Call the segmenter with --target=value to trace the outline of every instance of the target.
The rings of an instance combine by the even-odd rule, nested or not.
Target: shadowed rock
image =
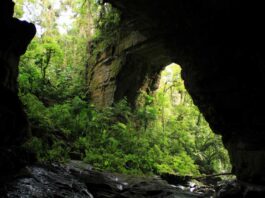
[[[22,165],[24,160],[26,162],[25,156],[19,147],[27,138],[29,131],[28,123],[26,115],[23,110],[22,105],[18,97],[18,87],[17,83],[19,59],[22,54],[25,53],[27,46],[36,33],[35,25],[13,18],[14,4],[11,0],[0,0],[0,27],[1,31],[0,38],[0,138],[0,173],[5,174],[10,170],[14,170]]]

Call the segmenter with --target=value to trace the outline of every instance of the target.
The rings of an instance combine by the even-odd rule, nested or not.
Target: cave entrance
[[[197,107],[195,106],[191,97],[185,88],[183,79],[181,77],[181,68],[178,64],[172,63],[164,68],[161,72],[159,86],[152,96],[149,108],[149,114],[152,114],[152,111],[156,111],[157,116],[155,121],[156,129],[164,139],[165,143],[171,145],[169,153],[178,159],[172,158],[179,162],[174,165],[179,168],[183,165],[179,161],[186,162],[185,163],[186,173],[195,171],[195,166],[197,166],[200,173],[205,174],[222,173],[231,171],[231,167],[227,151],[224,147],[220,135],[214,134],[204,117]]]
[[[90,73],[95,73],[95,83],[90,82],[90,88],[96,88],[94,94],[96,100],[108,98],[111,102],[113,92],[120,89],[115,87],[117,82],[108,81],[119,76],[122,86],[127,84],[119,99],[123,98],[128,91],[129,96],[138,90],[144,80],[144,75],[137,80],[134,78],[145,72],[144,67],[145,62],[141,65],[136,61],[129,60],[142,60],[140,56],[125,57],[132,63],[137,63],[137,67],[133,67],[134,76],[128,68],[120,68],[120,64],[125,60],[116,60],[116,67],[110,70],[109,54],[115,53],[114,47],[109,47],[115,44],[115,29],[119,23],[119,15],[108,7],[83,7],[80,3],[72,5],[67,1],[60,3],[63,7],[61,15],[68,12],[72,16],[72,11],[78,9],[77,18],[72,25],[66,24],[65,32],[60,32],[58,18],[59,9],[56,4],[49,1],[43,6],[39,0],[34,8],[40,11],[39,16],[33,16],[33,22],[41,25],[38,30],[40,34],[33,40],[26,54],[21,58],[19,82],[20,97],[26,108],[32,127],[32,136],[26,146],[35,151],[40,161],[63,161],[67,159],[74,159],[83,160],[95,167],[116,172],[139,174],[156,173],[154,174],[169,173],[183,175],[196,175],[227,171],[229,167],[229,160],[226,151],[222,145],[220,137],[212,133],[209,126],[185,89],[183,81],[180,75],[181,68],[175,64],[168,65],[161,74],[160,86],[154,94],[142,93],[139,99],[139,106],[133,110],[125,99],[112,106],[99,109],[94,106],[87,94],[88,80],[85,75],[88,71],[87,62],[92,60],[99,69]],[[82,20],[89,15],[92,8],[94,8],[94,15],[105,14],[105,17],[96,19],[98,23],[92,25]],[[87,58],[87,43],[90,51],[94,49],[93,56]],[[137,84],[133,90],[131,82],[127,83],[128,79]],[[31,3],[26,1],[26,7],[30,8]],[[102,90],[98,85],[104,81]],[[98,26],[98,31],[94,30],[94,26]],[[94,40],[88,44],[89,38]],[[99,51],[107,52],[100,55]],[[100,92],[107,90],[105,95]],[[105,38],[112,38],[105,42]],[[29,13],[23,15],[29,17]],[[111,73],[114,77],[108,77]],[[96,65],[97,61],[102,64]],[[127,71],[128,75],[123,76]]]

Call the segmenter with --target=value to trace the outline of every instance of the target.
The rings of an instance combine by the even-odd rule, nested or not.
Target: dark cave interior
[[[133,102],[138,91],[143,85],[146,78],[150,79],[147,87],[155,86],[158,75],[163,68],[160,66],[175,62],[182,64],[182,74],[188,90],[194,101],[206,118],[214,132],[222,135],[224,144],[229,152],[234,172],[240,181],[254,184],[265,185],[265,133],[264,129],[265,95],[265,56],[263,48],[265,41],[263,24],[264,16],[263,7],[260,2],[217,0],[202,0],[194,2],[182,0],[173,1],[135,0],[106,0],[120,10],[122,15],[122,27],[125,31],[121,33],[121,42],[107,55],[115,57],[110,64],[118,60],[121,69],[109,85],[101,93],[100,84],[92,75],[90,81],[98,86],[92,90],[92,98],[102,106],[126,96]],[[0,153],[1,160],[0,165],[1,174],[6,174],[25,164],[25,155],[21,154],[20,147],[29,133],[27,117],[18,98],[17,87],[17,75],[19,58],[25,51],[29,43],[36,33],[35,25],[13,18],[13,3],[8,0],[1,0],[0,5],[0,24],[1,28],[0,47]],[[133,38],[133,43],[127,42]],[[117,85],[114,90],[112,84]]]

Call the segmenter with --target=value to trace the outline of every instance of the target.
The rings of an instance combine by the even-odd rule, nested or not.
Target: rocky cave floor
[[[19,173],[1,181],[0,190],[0,197],[15,197],[28,198],[35,197],[42,198],[46,197],[57,198],[138,198],[146,197],[153,198],[181,198],[204,197],[264,197],[257,191],[251,191],[250,187],[246,192],[236,181],[211,181],[205,182],[194,180],[175,178],[179,182],[175,182],[175,185],[171,184],[174,179],[166,176],[162,178],[157,176],[144,177],[142,176],[132,176],[98,171],[89,165],[81,161],[72,160],[64,165],[55,164],[47,165],[36,164],[25,167]]]

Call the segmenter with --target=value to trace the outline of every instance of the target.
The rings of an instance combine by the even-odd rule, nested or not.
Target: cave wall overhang
[[[155,86],[160,72],[167,63],[176,62],[182,66],[182,75],[184,79],[186,88],[214,131],[222,135],[224,143],[229,152],[233,166],[233,170],[240,180],[265,184],[265,173],[263,169],[265,165],[265,124],[264,120],[265,104],[265,52],[262,48],[264,44],[264,31],[262,27],[264,16],[261,3],[252,3],[245,1],[216,0],[192,1],[181,0],[171,1],[149,0],[105,0],[121,11],[121,33],[119,38],[111,48],[100,55],[96,64],[92,64],[89,80],[91,91],[92,100],[100,106],[110,105],[116,101],[126,96],[132,104],[141,88]]]

